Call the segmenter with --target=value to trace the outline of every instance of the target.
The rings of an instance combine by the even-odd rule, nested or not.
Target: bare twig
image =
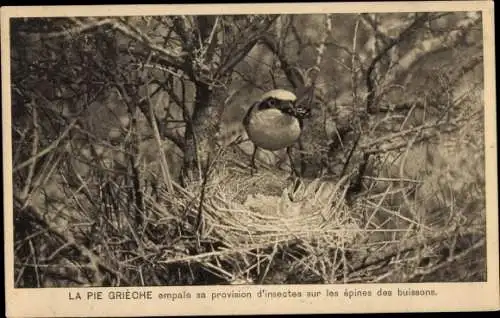
[[[38,151],[39,135],[39,128],[37,110],[37,106],[34,104],[32,104],[32,110],[33,132],[33,136],[31,156],[33,158],[35,158]],[[34,176],[36,163],[38,162],[34,159],[29,168],[28,175],[26,179],[24,187],[20,194],[21,199],[26,199],[29,195],[29,193],[33,186],[32,181]]]
[[[216,71],[215,78],[223,77],[227,75],[248,53],[263,36],[263,33],[269,29],[274,22],[279,16],[277,15],[275,16],[267,17],[261,25],[255,25],[254,28],[250,28],[240,35],[240,38],[243,39],[244,43],[240,45],[238,49],[232,52],[227,61],[224,61],[220,68]]]
[[[132,285],[130,281],[125,277],[124,277],[120,271],[116,270],[111,266],[83,245],[78,243],[72,235],[68,233],[62,233],[55,229],[43,219],[39,211],[33,206],[29,205],[23,210],[30,214],[30,218],[43,228],[63,242],[63,245],[73,248],[77,251],[83,256],[87,258],[91,264],[95,266],[95,270],[97,271],[101,269],[109,273],[115,277],[119,279],[128,285]],[[13,198],[19,202],[22,202],[22,200],[16,196]]]
[[[53,141],[50,145],[43,150],[38,153],[22,163],[21,163],[13,168],[13,172],[15,172],[26,167],[34,162],[38,159],[45,156],[46,155],[58,148],[60,142],[67,136],[72,128],[76,125],[79,120],[80,119],[76,118],[70,123],[57,139]]]
[[[357,43],[358,39],[357,37],[360,20],[359,15],[358,17],[355,25],[352,43],[352,52],[353,52],[351,60],[351,83],[352,91],[353,103],[353,107],[356,107],[358,101],[357,82],[357,72],[356,61]]]
[[[409,281],[413,280],[418,277],[421,276],[421,277],[429,275],[439,270],[451,265],[455,266],[456,262],[464,258],[474,251],[478,249],[483,248],[486,242],[486,239],[482,238],[470,247],[460,253],[447,258],[445,261],[438,264],[424,269],[420,269],[415,271],[407,277],[408,282]]]
[[[159,131],[152,101],[149,98],[149,91],[147,94],[150,112],[148,113],[151,118],[151,122],[153,130],[153,134],[158,147],[159,154],[160,160],[160,164],[163,177],[163,181],[164,181],[167,187],[168,191],[173,192],[174,190],[171,182],[171,178],[169,169],[168,164],[166,160]],[[160,99],[156,102],[159,103]],[[148,88],[149,90],[149,85]]]
[[[398,37],[390,41],[372,61],[370,65],[367,70],[366,79],[367,92],[368,92],[366,104],[366,111],[371,114],[374,110],[372,109],[375,101],[374,81],[372,77],[372,74],[378,62],[396,45],[401,42],[417,30],[417,28],[425,22],[427,18],[428,14],[421,14],[406,28],[400,33]]]
[[[188,54],[185,52],[175,53],[161,46],[155,44],[153,40],[140,30],[123,19],[121,19],[121,23],[117,22],[112,24],[112,28],[117,30],[121,32],[127,36],[143,44],[147,47],[152,51],[159,54],[168,61],[169,61],[171,65],[186,72],[188,74],[190,74],[190,70],[183,67],[183,58]]]
[[[46,33],[38,33],[18,32],[19,35],[39,40],[40,39],[46,40],[49,39],[53,39],[59,37],[63,37],[67,39],[88,31],[90,31],[98,27],[106,25],[110,25],[116,22],[116,19],[109,18],[98,20],[91,19],[90,22],[84,23],[74,18],[69,18],[70,21],[74,22],[77,26],[70,28],[63,29],[65,30]]]
[[[428,124],[421,125],[417,127],[411,128],[395,133],[384,136],[371,141],[369,143],[361,145],[362,150],[363,149],[367,149],[373,147],[378,144],[382,144],[383,142],[396,140],[397,138],[401,138],[413,133],[416,133],[430,129],[437,128],[438,124],[433,122]]]

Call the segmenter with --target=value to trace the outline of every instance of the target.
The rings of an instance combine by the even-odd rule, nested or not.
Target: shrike
[[[260,99],[251,106],[243,120],[243,124],[246,130],[250,140],[254,143],[255,147],[252,156],[252,174],[255,167],[255,157],[258,148],[274,151],[286,148],[290,160],[290,164],[294,173],[298,175],[293,164],[291,153],[291,146],[297,142],[301,136],[303,125],[302,119],[309,115],[309,110],[296,105],[297,97],[292,92],[281,89],[274,89],[262,95]]]

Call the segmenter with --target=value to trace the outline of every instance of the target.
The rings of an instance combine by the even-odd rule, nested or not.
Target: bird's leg
[[[299,172],[296,170],[293,159],[292,155],[291,151],[292,153],[291,147],[287,147],[286,150],[287,154],[289,158],[290,164],[292,171],[292,175],[299,177],[300,177]]]
[[[254,169],[257,170],[257,165],[256,167],[255,159],[258,147],[254,145],[254,149],[251,159],[251,174],[253,177],[254,171]]]
[[[301,176],[294,164],[294,162],[292,156],[292,152],[291,147],[287,147],[287,153],[289,158],[290,164],[292,171],[290,178],[291,182],[292,182],[293,190],[289,192],[289,199],[293,202],[295,198],[295,195],[301,184]]]

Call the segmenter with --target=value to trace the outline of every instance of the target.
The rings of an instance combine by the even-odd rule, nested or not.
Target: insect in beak
[[[286,102],[288,103],[283,103],[281,109],[284,113],[292,115],[294,115],[295,111],[295,106],[293,102]]]

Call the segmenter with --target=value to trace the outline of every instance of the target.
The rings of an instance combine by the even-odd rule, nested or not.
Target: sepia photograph
[[[2,11],[3,147],[5,201],[6,283],[18,295],[55,289],[65,294],[50,299],[67,307],[97,299],[129,301],[127,307],[152,298],[195,306],[205,297],[188,288],[205,287],[207,302],[241,302],[247,298],[284,301],[339,298],[397,297],[415,302],[443,295],[428,284],[448,283],[452,291],[462,284],[490,284],[498,299],[498,235],[497,180],[492,3],[475,6],[464,0],[470,9],[453,3],[448,6],[389,4],[376,11],[374,6],[325,10],[295,6],[296,12],[280,12],[277,6],[252,11],[239,6],[201,5],[197,11],[183,5],[156,11],[145,6],[95,7],[55,7],[54,11],[16,7]],[[498,300],[484,301],[498,310]]]

